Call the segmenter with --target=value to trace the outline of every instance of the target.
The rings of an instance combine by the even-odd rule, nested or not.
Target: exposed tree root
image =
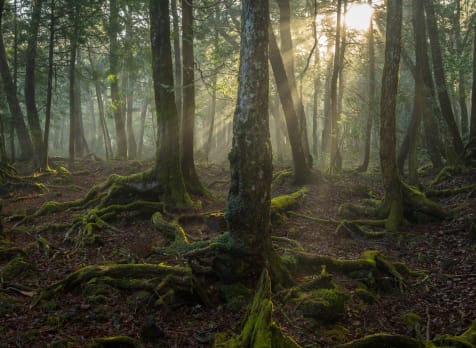
[[[17,190],[22,190],[47,191],[46,187],[42,184],[34,182],[33,178],[23,177],[19,176],[16,171],[14,167],[4,163],[0,165],[0,195],[5,195]]]
[[[450,196],[463,193],[470,193],[476,191],[476,184],[472,184],[461,187],[452,189],[446,189],[438,190],[430,189],[425,192],[427,196],[432,197],[443,197]]]
[[[137,340],[127,336],[113,336],[109,337],[98,338],[94,339],[92,344],[88,345],[89,348],[115,348],[119,347],[124,348],[142,348],[145,346]]]
[[[406,221],[417,222],[446,218],[448,214],[441,206],[426,197],[424,193],[402,182],[401,186],[403,199],[403,214]],[[376,206],[372,201],[372,204],[367,206],[357,205],[348,203],[342,205],[339,209],[339,214],[345,218],[351,219],[355,219],[362,216],[378,218],[374,223],[367,219],[367,224],[378,224],[378,225],[385,221],[385,227],[392,229],[390,226],[395,226],[400,225],[392,220],[397,217],[391,215],[389,206],[385,201]]]
[[[142,290],[151,291],[157,298],[156,303],[171,303],[179,299],[196,297],[200,294],[195,293],[194,288],[194,282],[190,268],[178,267],[173,267],[162,264],[112,264],[110,265],[94,265],[84,267],[72,273],[62,280],[52,285],[40,292],[38,297],[34,304],[43,299],[49,299],[58,293],[75,291],[94,278],[115,288],[131,291]]]
[[[382,333],[380,334],[371,335],[337,346],[340,348],[378,348],[387,347],[410,348],[419,348],[424,347],[423,343],[418,341],[415,339],[407,336],[394,334],[388,334]]]
[[[445,335],[437,338],[433,342],[439,346],[463,347],[461,348],[472,348],[476,347],[476,318],[467,330],[458,336]]]
[[[407,269],[404,265],[388,261],[377,251],[366,251],[361,258],[353,260],[341,260],[325,256],[292,250],[283,255],[283,261],[290,270],[292,274],[312,274],[321,273],[323,266],[330,272],[342,273],[359,280],[371,287],[382,289],[391,288],[398,288],[402,290],[405,288],[404,275],[415,275],[419,273],[413,273]]]
[[[247,314],[245,324],[239,336],[230,340],[223,340],[223,336],[217,334],[214,345],[215,348],[223,348],[227,347],[232,348],[244,347],[255,348],[261,347],[280,348],[296,348],[300,347],[293,339],[282,333],[279,327],[272,319],[273,304],[271,300],[271,281],[267,270],[264,270],[259,281],[257,290]]]

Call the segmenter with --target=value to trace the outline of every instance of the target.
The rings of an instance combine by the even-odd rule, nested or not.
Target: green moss
[[[302,312],[304,317],[311,318],[320,322],[328,324],[334,322],[344,314],[345,304],[349,298],[346,292],[345,292],[334,284],[333,288],[323,288],[301,293],[299,297],[293,300],[294,302],[298,303],[298,307]]]
[[[26,277],[32,274],[35,269],[32,263],[26,260],[21,256],[17,256],[8,262],[5,266],[1,268],[1,272],[5,280],[12,280]]]
[[[349,336],[351,331],[342,325],[337,323],[329,327],[326,327],[318,328],[318,332],[319,336],[323,337],[325,341],[336,342],[345,342]]]
[[[438,345],[447,345],[452,347],[465,348],[472,348],[476,347],[476,318],[472,323],[470,327],[459,336],[446,335],[438,337],[433,341]]]
[[[309,192],[309,189],[306,187],[304,187],[299,190],[293,193],[276,197],[271,200],[271,205],[270,209],[272,214],[283,212],[291,209],[296,206],[296,205],[303,196]]]
[[[110,337],[96,338],[91,343],[87,345],[87,348],[114,348],[118,347],[125,348],[143,348],[144,346],[137,340],[133,338],[126,336],[112,336]]]
[[[227,285],[223,285],[221,288],[221,292],[223,296],[227,303],[227,308],[232,311],[236,312],[242,309],[246,304],[248,299],[253,292],[248,288],[242,284],[238,282],[239,283],[234,283]]]

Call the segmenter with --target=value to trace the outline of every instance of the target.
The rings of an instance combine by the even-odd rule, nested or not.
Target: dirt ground
[[[125,175],[147,169],[152,164],[145,162],[119,162],[81,161],[70,176],[40,175],[35,180],[44,184],[48,191],[18,190],[2,198],[4,227],[0,237],[0,249],[15,247],[22,249],[13,255],[0,254],[0,347],[67,347],[66,342],[74,342],[73,347],[87,346],[93,338],[117,335],[126,335],[138,339],[145,321],[152,316],[164,335],[159,344],[145,346],[182,347],[207,347],[212,345],[214,333],[225,332],[230,335],[239,333],[247,304],[231,306],[219,298],[212,309],[199,302],[158,308],[148,303],[139,294],[116,290],[96,303],[85,297],[83,288],[35,304],[36,292],[62,279],[75,270],[87,265],[114,263],[143,263],[152,260],[181,265],[185,262],[175,257],[154,255],[154,249],[167,243],[150,222],[150,217],[132,216],[122,212],[112,223],[115,229],[104,231],[98,243],[78,246],[64,241],[67,226],[44,232],[46,226],[53,224],[70,224],[78,211],[68,211],[36,218],[30,222],[15,226],[19,215],[31,214],[45,202],[53,200],[63,202],[83,197],[92,186],[114,173]],[[447,220],[407,226],[398,233],[375,239],[346,237],[335,233],[335,226],[317,222],[304,216],[323,218],[337,218],[338,207],[343,203],[360,203],[366,198],[381,198],[379,172],[362,174],[350,172],[331,177],[309,187],[309,191],[294,211],[301,215],[287,214],[273,223],[273,235],[296,239],[307,251],[344,259],[358,258],[365,250],[378,250],[390,260],[403,262],[411,269],[426,270],[426,276],[408,279],[403,290],[397,288],[378,293],[373,301],[366,303],[357,295],[354,283],[337,277],[336,281],[346,290],[350,298],[343,315],[332,326],[311,322],[303,316],[299,308],[276,299],[274,317],[283,330],[305,347],[329,347],[370,333],[385,332],[432,338],[440,334],[460,334],[476,317],[476,237],[469,227],[476,217],[476,190],[437,199],[452,215]],[[202,182],[213,192],[214,198],[193,198],[201,201],[201,206],[184,213],[200,213],[218,211],[225,208],[228,185],[228,170],[216,165],[198,165]],[[220,232],[192,218],[184,222],[184,230],[194,240],[206,238]],[[476,170],[446,178],[437,188],[456,188],[476,182]],[[11,280],[3,275],[11,259],[20,256],[24,262]],[[292,192],[298,189],[287,181],[273,187],[274,195]],[[408,313],[416,313],[420,318],[418,326],[407,324]],[[46,251],[40,237],[48,241],[51,248]]]

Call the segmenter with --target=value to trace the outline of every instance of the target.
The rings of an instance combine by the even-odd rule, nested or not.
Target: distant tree
[[[21,151],[20,158],[26,160],[30,160],[33,155],[33,146],[29,132],[24,120],[24,115],[18,99],[16,87],[10,69],[7,58],[4,41],[2,21],[3,17],[5,0],[0,0],[0,72],[3,84],[3,86],[15,130],[17,134]]]
[[[462,156],[463,152],[463,144],[458,129],[452,107],[450,98],[448,92],[442,55],[435,12],[433,0],[424,0],[428,32],[432,56],[433,71],[435,78],[438,98],[442,113],[449,130],[452,140],[454,150],[457,156]]]
[[[115,124],[117,149],[116,156],[120,159],[127,159],[128,155],[127,142],[127,138],[124,115],[124,102],[120,95],[119,80],[119,50],[118,35],[120,30],[119,17],[119,9],[118,0],[110,0],[109,5],[110,12],[109,15],[109,57],[110,69],[109,74],[111,94],[111,101]]]
[[[374,19],[374,15],[372,14],[369,25],[369,29],[367,34],[368,38],[368,76],[369,80],[368,85],[368,112],[365,130],[364,143],[364,157],[362,165],[357,169],[364,172],[367,171],[370,160],[371,135],[372,131],[372,125],[375,118],[376,85],[375,48],[374,27],[373,23]],[[372,0],[369,0],[369,5],[372,5]]]
[[[43,0],[34,0],[29,29],[29,34],[26,55],[25,80],[25,101],[28,121],[32,138],[34,151],[33,158],[34,166],[41,167],[44,158],[45,146],[43,140],[43,134],[40,123],[39,115],[36,103],[35,89],[36,85],[35,74],[36,68],[37,44]]]
[[[183,91],[182,130],[181,163],[184,180],[190,193],[201,194],[205,193],[205,189],[202,185],[197,175],[194,160],[194,144],[195,122],[195,87],[194,52],[193,15],[193,4],[192,0],[182,0],[182,75]]]

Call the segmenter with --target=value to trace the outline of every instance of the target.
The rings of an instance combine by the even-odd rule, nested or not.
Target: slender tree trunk
[[[26,125],[24,119],[24,115],[18,99],[16,87],[9,68],[4,42],[2,26],[2,21],[5,0],[0,0],[0,73],[2,78],[3,86],[12,120],[19,140],[20,149],[21,153],[20,158],[24,160],[28,160],[32,158],[33,154],[33,145]]]
[[[439,171],[443,166],[443,162],[442,157],[444,153],[444,147],[442,143],[442,139],[440,133],[440,128],[438,123],[438,119],[441,118],[441,111],[439,107],[429,61],[428,52],[428,44],[425,39],[422,48],[423,59],[422,64],[422,71],[424,83],[424,91],[425,99],[424,116],[423,120],[424,128],[425,143],[434,169]],[[423,36],[427,39],[427,30],[426,21],[423,21],[422,30],[423,28]]]
[[[119,49],[120,49],[117,36],[120,29],[119,24],[119,9],[117,0],[110,0],[109,35],[110,44],[109,51],[110,77],[111,100],[115,124],[116,134],[117,150],[116,157],[119,159],[128,159],[127,137],[123,110],[124,104],[120,96],[119,79]]]
[[[169,1],[162,1],[150,0],[149,4],[150,12],[150,33],[152,53],[152,74],[154,87],[158,134],[157,134],[156,157],[153,173],[153,177],[161,187],[163,200],[168,204],[177,205],[190,204],[191,200],[186,189],[181,167],[179,140],[179,122],[174,93],[169,87],[174,85],[173,76],[173,69],[170,36]]]
[[[182,58],[180,43],[180,36],[179,17],[177,9],[177,5],[180,0],[171,0],[171,5],[173,25],[173,41],[175,73],[175,99],[179,120],[182,120],[183,99],[182,92],[183,87],[182,76]]]
[[[423,46],[425,45],[424,26],[423,17],[424,19],[424,11],[423,2],[420,0],[413,0],[413,22],[415,42],[415,53],[416,57],[415,64],[415,81],[413,107],[414,121],[414,126],[408,130],[409,136],[409,158],[408,162],[409,174],[409,183],[415,186],[418,186],[417,162],[417,148],[420,126],[424,111],[424,86],[422,66],[424,57]]]
[[[206,144],[205,155],[207,163],[208,163],[211,150],[214,131],[215,126],[216,108],[217,71],[218,68],[215,64],[214,71],[211,84],[212,94],[210,103],[209,120],[209,126],[207,143]],[[217,52],[219,48],[219,32],[216,27],[219,22],[219,12],[220,10],[218,1],[215,5],[215,10],[214,17],[216,25],[215,26],[213,45],[214,45],[214,51]]]
[[[280,11],[280,25],[281,53],[289,85],[292,100],[297,117],[297,125],[299,133],[299,139],[304,152],[306,162],[308,167],[312,169],[312,157],[310,153],[307,128],[306,116],[302,102],[297,90],[297,85],[295,75],[293,42],[291,32],[291,15],[290,0],[277,0]]]
[[[193,0],[182,0],[182,57],[183,75],[182,77],[184,86],[183,89],[182,142],[182,148],[181,161],[183,175],[189,192],[197,194],[204,193],[204,188],[201,184],[195,169],[194,158],[194,141],[195,119],[195,107],[194,56],[193,41],[194,37],[193,32]]]
[[[372,127],[373,121],[375,117],[376,89],[375,64],[375,47],[373,18],[373,14],[372,14],[369,25],[368,38],[368,57],[369,61],[368,70],[369,77],[368,86],[368,107],[367,112],[368,112],[365,130],[364,157],[362,165],[357,170],[363,172],[367,171],[369,165],[370,159],[371,135],[372,131]],[[369,4],[372,5],[372,0],[369,0]]]
[[[469,137],[471,140],[476,139],[476,22],[475,20],[473,32],[474,30],[473,53],[473,67],[472,90],[472,100],[471,98],[472,103],[471,112],[470,133]]]
[[[300,132],[298,122],[299,119],[293,101],[289,83],[284,65],[276,41],[273,31],[269,30],[269,50],[270,52],[269,56],[278,91],[285,116],[292,153],[294,169],[294,179],[296,183],[304,183],[308,181],[311,175],[311,170],[308,164],[300,135]]]
[[[240,65],[238,96],[233,125],[233,144],[229,157],[230,163],[231,179],[226,217],[236,253],[230,260],[231,265],[224,264],[219,266],[222,270],[221,274],[226,274],[235,279],[257,279],[267,263],[269,254],[271,250],[270,233],[270,186],[272,174],[272,157],[269,130],[268,107],[268,1],[242,0],[242,17]]]
[[[145,97],[144,99],[141,110],[140,119],[140,128],[138,140],[138,148],[137,157],[141,160],[142,156],[144,140],[145,120],[146,120],[147,112],[149,104],[149,100]]]
[[[464,140],[467,137],[469,132],[468,117],[468,111],[466,103],[466,99],[467,95],[466,90],[466,76],[465,72],[462,67],[462,64],[460,64],[458,75],[458,99],[460,108],[461,118],[460,129],[461,127],[461,135]],[[454,24],[455,28],[456,40],[457,54],[461,57],[464,49],[462,42],[461,33],[461,0],[456,0],[456,7],[455,22]]]
[[[48,163],[49,145],[50,123],[51,115],[52,93],[53,71],[54,48],[55,36],[55,0],[52,0],[50,7],[50,33],[48,59],[48,66],[47,89],[47,95],[46,104],[45,119],[44,142],[45,151],[44,152],[44,156],[42,160],[42,167],[46,169],[49,167]]]
[[[76,139],[78,132],[78,120],[77,109],[78,100],[76,99],[77,95],[75,88],[77,87],[76,78],[76,63],[78,42],[79,30],[79,24],[80,8],[77,4],[73,4],[73,12],[71,20],[73,21],[74,28],[73,29],[73,33],[70,39],[69,76],[69,108],[70,113],[69,140],[69,160],[71,168],[74,164],[76,153]]]
[[[313,144],[312,148],[312,152],[315,162],[318,157],[318,143],[319,139],[318,134],[318,111],[319,101],[320,93],[319,95],[320,85],[320,77],[321,79],[320,70],[320,52],[318,48],[315,50],[314,63],[314,81],[313,85],[314,89],[313,98],[312,134]]]
[[[43,141],[43,134],[41,128],[36,102],[35,91],[35,75],[36,65],[37,43],[39,29],[40,23],[41,11],[43,0],[35,0],[33,3],[33,7],[29,30],[29,35],[26,53],[25,80],[25,101],[28,121],[30,128],[34,149],[33,162],[35,166],[41,167],[44,156],[45,147]]]
[[[80,76],[78,69],[75,69],[76,76],[74,82],[76,85],[74,89],[76,103],[75,101],[76,112],[75,110],[76,120],[76,125],[75,146],[75,153],[79,156],[83,157],[89,154],[89,147],[86,140],[84,128],[82,109],[82,105],[81,100],[82,100],[81,93],[82,93]],[[81,64],[81,61],[78,48],[77,64]]]
[[[327,67],[325,84],[324,103],[324,124],[322,132],[321,143],[321,153],[324,154],[324,153],[328,155],[330,150],[331,136],[331,124],[332,120],[331,109],[331,97],[330,99],[331,82],[333,67],[332,60],[330,60]],[[323,155],[320,157],[324,159]]]
[[[126,115],[127,139],[128,159],[135,159],[137,156],[137,143],[134,135],[133,118],[133,107],[135,84],[135,74],[133,71],[133,61],[134,57],[133,53],[132,42],[134,40],[133,33],[133,28],[132,11],[130,5],[126,12],[126,50],[127,54],[126,63],[127,68],[126,77],[127,78],[126,85],[127,90],[126,97]]]
[[[385,193],[385,204],[389,212],[386,227],[391,230],[397,230],[403,220],[403,202],[402,187],[398,171],[396,157],[396,98],[397,94],[401,44],[402,4],[402,0],[388,0],[385,53],[385,60],[382,78],[382,87],[380,109],[380,116],[381,120],[380,131],[380,154],[381,168]]]
[[[94,62],[93,62],[91,49],[88,45],[88,56],[90,63],[92,71],[96,97],[98,106],[99,120],[103,137],[104,142],[106,159],[108,160],[113,158],[113,154],[110,136],[105,115],[102,89],[98,72],[96,70]]]
[[[336,172],[335,162],[337,153],[337,142],[338,132],[337,128],[338,124],[338,101],[337,99],[338,95],[337,90],[341,56],[340,52],[341,48],[341,16],[342,0],[337,0],[337,15],[336,28],[335,45],[333,69],[330,88],[331,112],[331,125],[330,138],[331,142],[330,147],[330,163],[329,172],[332,174]]]
[[[451,135],[454,149],[458,157],[463,155],[463,145],[455,119],[448,93],[445,77],[444,67],[439,39],[438,30],[435,13],[433,2],[433,0],[424,0],[428,30],[432,54],[433,69],[435,77],[438,97],[443,116],[445,120]]]

